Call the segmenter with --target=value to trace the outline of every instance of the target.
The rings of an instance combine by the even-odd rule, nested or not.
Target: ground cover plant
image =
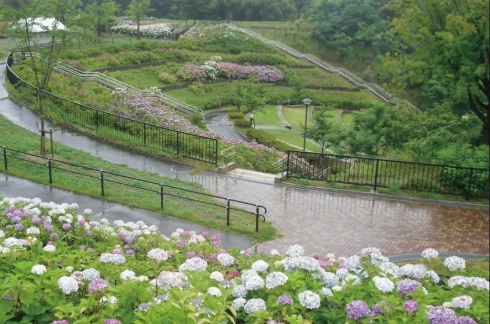
[[[177,197],[165,199],[164,210],[160,210],[160,201],[158,193],[148,192],[141,189],[160,190],[154,185],[150,185],[142,181],[114,178],[115,180],[136,186],[142,189],[123,186],[107,182],[104,197],[100,196],[100,182],[95,179],[53,169],[53,182],[52,186],[73,192],[126,205],[131,207],[147,210],[181,219],[210,228],[215,228],[252,237],[258,241],[266,241],[276,237],[276,231],[269,222],[260,222],[260,232],[255,232],[255,216],[239,212],[231,214],[231,222],[230,227],[226,227],[226,212],[225,208],[208,205],[181,200]],[[112,163],[86,153],[55,142],[55,159],[64,162],[79,164],[99,170],[121,174],[138,179],[158,182],[167,185],[194,191],[198,193],[208,193],[199,183],[184,181],[130,168],[126,166]],[[32,162],[27,162],[8,157],[8,171],[1,167],[2,172],[41,183],[49,184],[47,165],[47,158],[35,158],[9,151],[8,154],[28,159]],[[31,132],[11,122],[0,115],[0,127],[2,134],[0,145],[14,148],[18,150],[37,154],[39,149],[38,137]],[[218,202],[198,194],[185,193],[179,190],[167,189],[169,194],[216,203]],[[79,168],[53,163],[53,165],[76,172],[97,176],[97,172],[90,172]]]
[[[376,248],[369,247],[350,257],[320,256],[306,256],[302,247],[296,244],[281,253],[273,249],[269,255],[255,255],[236,249],[222,250],[219,236],[180,229],[164,235],[157,226],[139,221],[125,222],[120,220],[94,219],[91,210],[79,211],[76,203],[54,204],[26,198],[4,198],[0,204],[0,270],[0,293],[1,321],[7,323],[36,321],[40,323],[62,324],[81,323],[145,323],[154,322],[177,323],[375,323],[397,322],[474,324],[489,321],[489,281],[472,275],[470,269],[466,269],[465,260],[456,256],[447,257],[443,262],[450,273],[450,277],[440,277],[432,268],[438,261],[438,251],[430,248],[421,252],[426,264],[395,265]]]

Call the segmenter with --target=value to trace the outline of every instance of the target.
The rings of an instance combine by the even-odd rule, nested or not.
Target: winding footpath
[[[269,242],[259,244],[254,247],[254,251],[268,253],[273,247],[284,253],[290,244],[301,244],[308,254],[317,253],[321,255],[332,253],[350,256],[369,246],[379,247],[386,255],[418,253],[429,246],[443,252],[460,253],[489,254],[489,223],[488,206],[421,200],[345,191],[292,186],[283,184],[273,184],[240,179],[229,176],[205,172],[195,175],[189,175],[190,168],[173,162],[167,162],[104,143],[100,141],[53,124],[46,126],[55,130],[54,139],[58,142],[81,150],[115,163],[122,163],[134,168],[155,172],[163,175],[200,183],[213,194],[260,204],[269,208],[265,218],[276,226],[282,237]],[[2,100],[0,104],[0,113],[18,125],[37,133],[39,129],[37,116],[24,107],[20,107],[10,100]],[[2,81],[0,88],[0,98],[8,96]],[[0,65],[0,73],[4,73],[5,65]],[[9,145],[2,142],[0,129],[0,145]]]

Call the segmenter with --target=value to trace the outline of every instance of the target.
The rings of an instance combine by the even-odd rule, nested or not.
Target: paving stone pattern
[[[264,205],[268,208],[267,220],[272,222],[284,236],[273,241],[260,244],[256,247],[256,251],[268,253],[273,247],[284,253],[289,245],[297,243],[302,245],[308,254],[321,254],[332,253],[348,256],[359,252],[362,248],[373,246],[380,248],[386,256],[421,252],[425,248],[431,247],[443,252],[489,254],[489,210],[468,209],[428,204],[422,204],[368,197],[348,195],[313,189],[293,188],[281,185],[271,185],[230,178],[198,175],[191,177],[193,181],[200,182],[214,194],[240,199]]]

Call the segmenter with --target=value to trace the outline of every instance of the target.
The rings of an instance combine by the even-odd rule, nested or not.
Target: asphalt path
[[[228,121],[227,117],[228,111],[223,110],[221,111],[217,111],[205,114],[204,118],[204,122],[213,133],[219,134],[229,139],[245,142],[248,140],[235,130],[232,124]]]

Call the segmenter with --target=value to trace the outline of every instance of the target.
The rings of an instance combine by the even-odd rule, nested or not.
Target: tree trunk
[[[100,37],[101,37],[101,21],[99,17],[97,20],[97,36]]]
[[[43,98],[42,92],[38,89],[38,102],[40,118],[40,130],[41,134],[40,151],[40,155],[44,155],[46,154],[45,143],[45,128],[43,112],[43,108],[42,104]]]
[[[137,40],[140,40],[141,36],[140,38],[140,14],[138,11],[136,14],[137,31]]]

